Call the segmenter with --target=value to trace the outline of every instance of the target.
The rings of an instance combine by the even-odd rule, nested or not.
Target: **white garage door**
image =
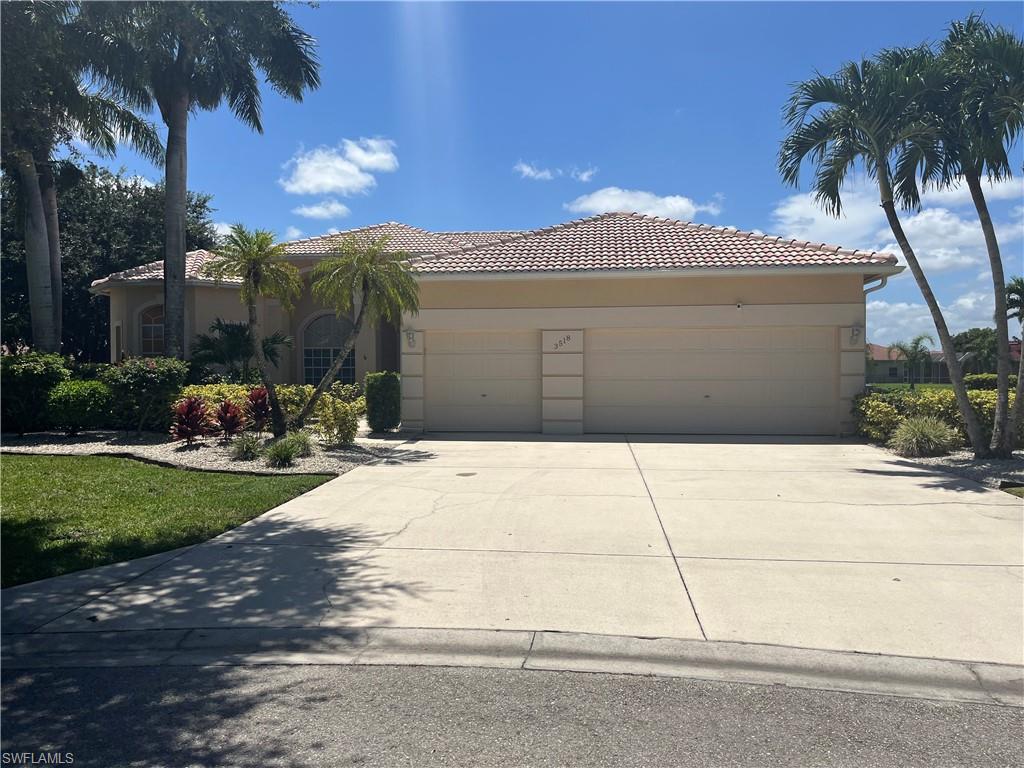
[[[425,342],[425,429],[436,431],[540,431],[541,421],[540,331],[462,332],[427,331]]]
[[[591,330],[585,331],[584,428],[587,432],[746,434],[834,434],[838,425],[836,336],[833,328],[802,327],[798,328],[724,329],[659,329]]]

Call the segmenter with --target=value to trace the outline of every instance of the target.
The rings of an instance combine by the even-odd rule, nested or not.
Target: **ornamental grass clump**
[[[226,439],[233,437],[243,431],[245,424],[242,409],[228,400],[224,400],[217,408],[214,414],[214,418],[217,424],[220,434]]]
[[[946,455],[964,443],[955,429],[939,419],[931,416],[912,416],[903,421],[894,431],[888,442],[889,447],[901,456],[914,458]]]
[[[298,456],[299,449],[295,442],[288,437],[285,437],[276,441],[269,446],[266,451],[266,461],[267,465],[273,468],[283,468],[292,466],[296,457]]]
[[[176,440],[183,440],[189,446],[193,445],[196,440],[213,432],[213,423],[206,405],[201,398],[194,397],[182,399],[174,405],[172,418],[171,431],[172,438]]]
[[[250,433],[243,433],[234,441],[231,447],[232,456],[235,460],[246,461],[250,461],[258,459],[263,454],[262,440],[258,435]]]
[[[296,448],[296,456],[302,458],[307,458],[313,455],[313,445],[312,436],[310,432],[306,430],[298,430],[289,433],[285,439],[290,442]]]

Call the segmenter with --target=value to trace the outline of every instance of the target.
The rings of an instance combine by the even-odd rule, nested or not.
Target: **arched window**
[[[340,353],[342,344],[352,329],[352,324],[349,320],[331,314],[318,317],[306,326],[302,337],[303,360],[303,379],[305,384],[317,385],[330,367],[336,356]],[[355,382],[355,357],[353,348],[344,360],[337,381],[348,384]]]
[[[147,356],[160,355],[164,354],[164,305],[156,305],[143,310],[140,315],[141,354]]]

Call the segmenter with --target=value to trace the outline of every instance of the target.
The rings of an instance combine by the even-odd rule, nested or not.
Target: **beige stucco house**
[[[393,248],[409,253],[420,283],[421,312],[404,320],[402,328],[364,329],[344,373],[352,381],[372,370],[401,370],[403,429],[437,431],[509,431],[572,434],[588,433],[839,434],[852,430],[851,399],[863,389],[865,374],[865,294],[902,269],[892,256],[628,213],[610,213],[527,232],[428,232],[395,222],[286,244],[289,256],[304,273],[344,236],[373,237],[388,234]],[[97,280],[93,290],[110,296],[112,356],[159,353],[162,342],[161,261]],[[296,338],[294,350],[275,375],[281,381],[316,381],[330,360],[345,319],[314,303],[308,291],[290,314],[271,301],[260,308],[267,331],[282,330]],[[189,253],[186,321],[188,337],[206,329],[214,318],[245,319],[235,286],[216,286],[201,276],[201,264],[213,254]]]

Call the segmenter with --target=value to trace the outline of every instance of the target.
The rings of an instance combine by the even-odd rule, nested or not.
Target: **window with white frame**
[[[307,325],[303,333],[302,345],[303,361],[303,380],[305,384],[315,385],[319,383],[341,350],[341,346],[347,338],[352,328],[352,323],[347,319],[331,314],[318,317]],[[346,356],[336,381],[347,384],[355,383],[355,356],[354,349]]]
[[[156,305],[143,310],[140,314],[140,336],[141,346],[140,351],[143,356],[163,355],[164,351],[164,305]]]

